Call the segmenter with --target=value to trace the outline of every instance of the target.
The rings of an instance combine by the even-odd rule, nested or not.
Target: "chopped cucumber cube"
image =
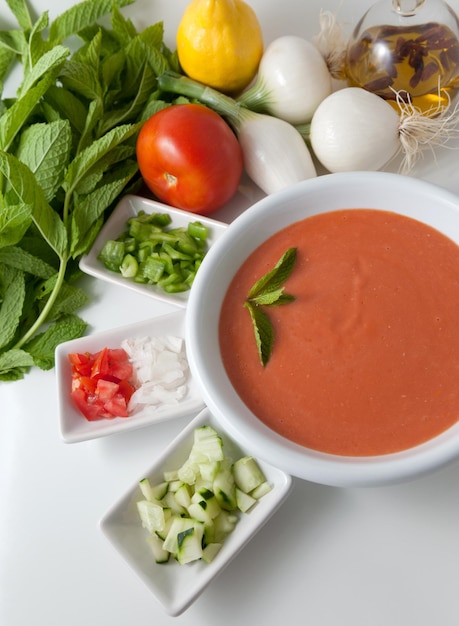
[[[245,513],[251,509],[255,505],[257,501],[255,498],[239,489],[240,488],[236,488],[236,496],[237,506],[241,511]]]
[[[207,563],[211,563],[222,547],[222,543],[211,543],[206,545],[202,552],[202,559]]]
[[[259,499],[268,493],[272,490],[272,485],[267,481],[262,482],[260,485],[250,492],[250,495],[254,498],[258,500]]]
[[[147,537],[147,543],[151,549],[156,563],[168,563],[170,556],[170,552],[169,552],[163,548],[163,542],[158,535],[152,534]]]
[[[159,504],[146,500],[137,501],[137,509],[143,526],[151,533],[164,530],[166,522],[166,518],[170,515],[170,508],[164,508]]]
[[[250,456],[244,456],[236,461],[233,466],[233,472],[235,481],[238,488],[247,493],[249,493],[261,484],[266,480],[264,475],[255,459]]]

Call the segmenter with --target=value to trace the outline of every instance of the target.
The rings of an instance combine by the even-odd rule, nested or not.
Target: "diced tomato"
[[[107,412],[109,412],[112,416],[127,417],[129,416],[128,408],[128,404],[125,397],[118,393],[105,403],[104,407]]]
[[[77,407],[84,416],[89,421],[93,421],[98,420],[104,417],[103,412],[103,406],[97,403],[93,403],[88,401],[88,396],[83,389],[79,388],[72,391],[71,394],[72,399]]]
[[[98,379],[96,389],[96,394],[99,401],[105,403],[114,397],[119,391],[119,384],[105,379]]]
[[[105,348],[93,354],[87,353],[75,353],[69,354],[69,359],[72,366],[72,377],[71,396],[75,404],[82,414],[90,421],[106,418],[129,417],[128,403],[136,388],[131,381],[133,373],[133,369],[126,352],[120,348]]]
[[[84,354],[78,353],[69,354],[69,358],[72,365],[73,370],[84,376],[89,376],[91,372],[92,364],[93,360],[89,354],[89,353]]]

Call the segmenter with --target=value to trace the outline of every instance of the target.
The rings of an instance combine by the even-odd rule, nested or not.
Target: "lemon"
[[[177,30],[177,52],[183,71],[191,78],[224,92],[230,93],[239,91],[248,85],[255,76],[263,51],[263,40],[262,31],[257,17],[253,9],[242,0],[192,0],[185,10]]]

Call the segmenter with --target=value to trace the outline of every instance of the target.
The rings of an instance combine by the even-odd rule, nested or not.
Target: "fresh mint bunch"
[[[282,256],[273,269],[256,282],[250,290],[244,305],[248,310],[252,320],[257,348],[261,364],[265,366],[268,362],[272,352],[274,340],[274,329],[270,319],[263,307],[282,305],[294,301],[295,297],[284,292],[285,288],[284,284],[292,271],[296,260],[297,248],[289,248]]]
[[[3,97],[0,101],[0,381],[20,379],[33,365],[47,370],[54,366],[54,350],[59,343],[83,335],[87,324],[74,313],[89,300],[75,282],[79,275],[78,260],[90,247],[109,213],[122,193],[136,190],[141,181],[135,156],[135,140],[143,119],[171,103],[160,99],[156,78],[168,69],[179,71],[177,57],[163,43],[163,23],[155,23],[139,33],[131,21],[123,16],[120,9],[133,0],[85,0],[67,10],[50,23],[47,11],[33,21],[26,0],[5,0],[18,23],[18,29],[0,32],[0,90],[2,94],[10,70],[19,64],[23,76],[14,98]],[[110,28],[97,21],[108,13],[111,17]]]

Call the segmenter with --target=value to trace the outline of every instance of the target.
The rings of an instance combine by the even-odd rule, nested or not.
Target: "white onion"
[[[159,337],[139,337],[126,339],[122,343],[122,348],[126,351],[133,366],[134,381],[137,388],[129,401],[129,411],[133,412],[146,405],[153,406],[163,404],[175,404],[185,397],[188,389],[187,382],[189,366],[186,357],[185,343],[183,338],[174,336],[163,336]]]
[[[272,116],[247,111],[240,118],[235,127],[236,133],[241,146],[245,168],[248,175],[267,195],[280,190],[290,185],[316,176],[316,170],[309,150],[304,140],[298,131],[289,123]]]
[[[367,170],[373,171],[381,168],[399,153],[403,154],[400,171],[405,174],[409,172],[415,162],[426,148],[432,149],[436,146],[444,145],[449,138],[457,136],[458,106],[450,113],[448,106],[438,105],[424,112],[410,102],[405,102],[400,93],[395,92],[395,101],[398,106],[399,113],[385,100],[373,93],[357,87],[349,87],[336,92],[327,97],[317,108],[310,125],[310,141],[313,152],[325,168],[332,172]]]
[[[332,81],[326,62],[316,47],[310,42],[303,38],[291,35],[278,37],[268,45],[259,64],[258,74],[254,85],[239,97],[238,101],[252,110],[268,113],[296,125],[309,122],[318,105],[332,90]]]
[[[319,105],[311,121],[310,140],[314,153],[325,168],[331,172],[338,172],[362,170],[378,170],[383,166],[400,150],[399,129],[400,117],[391,105],[378,96],[360,88],[349,87],[335,92],[329,96]]]

